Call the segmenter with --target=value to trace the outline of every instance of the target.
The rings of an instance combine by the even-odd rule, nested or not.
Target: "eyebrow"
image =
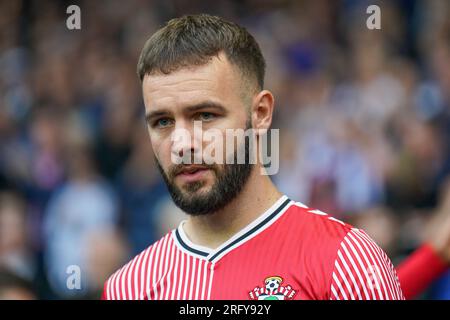
[[[214,102],[210,101],[206,101],[198,104],[188,106],[183,109],[184,114],[185,113],[190,113],[205,109],[214,109],[218,112],[226,114],[227,112],[226,108],[222,105],[219,103]],[[154,119],[159,117],[169,115],[171,112],[165,109],[160,109],[162,110],[157,110],[149,112],[146,112],[145,117],[145,121],[149,122]]]

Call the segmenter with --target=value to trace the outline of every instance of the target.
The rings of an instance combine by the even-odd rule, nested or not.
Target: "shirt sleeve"
[[[343,239],[338,250],[332,275],[330,293],[330,300],[404,300],[404,298],[396,272],[390,260],[380,247],[363,231],[355,228],[353,228]]]
[[[430,244],[424,244],[411,255],[402,262],[397,268],[399,279],[406,299],[413,299],[417,296],[422,293],[440,276],[449,268],[448,264],[438,255]]]

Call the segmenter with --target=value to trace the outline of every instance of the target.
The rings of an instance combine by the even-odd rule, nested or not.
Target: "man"
[[[107,280],[104,287],[103,299],[267,299],[276,300],[301,299],[404,299],[395,271],[388,257],[363,231],[354,228],[324,213],[289,199],[278,191],[264,171],[262,162],[250,163],[250,152],[248,140],[225,153],[226,163],[208,164],[199,150],[207,143],[204,137],[195,135],[195,122],[199,121],[203,132],[214,129],[225,135],[226,129],[255,129],[258,143],[264,137],[261,133],[270,128],[275,99],[270,91],[263,89],[265,62],[258,45],[252,36],[243,28],[220,18],[207,15],[194,15],[171,20],[148,40],[143,49],[138,64],[138,73],[141,79],[149,133],[157,164],[176,205],[190,216],[181,225],[145,250]],[[239,157],[239,153],[245,153],[245,163],[228,163]],[[190,134],[188,139],[174,138],[181,132]],[[191,159],[202,160],[189,164]],[[222,152],[218,147],[216,156]],[[174,161],[181,158],[183,163]]]

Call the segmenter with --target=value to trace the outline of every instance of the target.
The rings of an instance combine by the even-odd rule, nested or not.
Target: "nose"
[[[200,133],[200,137],[198,137],[198,128],[192,128],[182,125],[178,125],[174,130],[171,135],[171,139],[172,143],[171,148],[171,159],[174,164],[198,164],[202,163],[201,150],[201,130]]]

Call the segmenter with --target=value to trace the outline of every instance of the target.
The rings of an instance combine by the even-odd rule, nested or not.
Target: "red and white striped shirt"
[[[278,300],[301,299],[361,300],[404,299],[394,267],[387,256],[370,238],[367,234],[320,211],[311,209],[301,203],[295,202],[283,196],[266,212],[215,250],[192,243],[183,231],[183,223],[177,228],[149,247],[116,272],[106,281],[102,299],[143,299],[160,300],[165,299],[188,300],[197,299]]]

